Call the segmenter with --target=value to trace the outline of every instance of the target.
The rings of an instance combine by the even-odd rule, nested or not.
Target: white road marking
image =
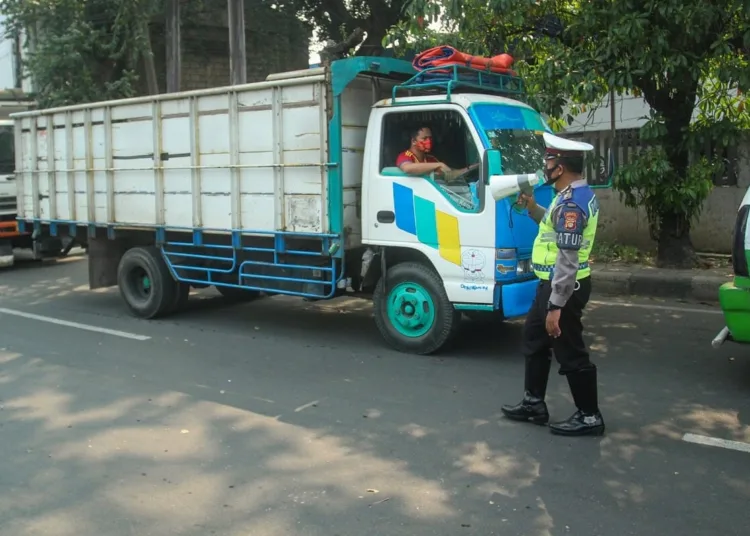
[[[141,335],[85,324],[63,320],[51,317],[44,316],[11,309],[0,308],[0,314],[4,314],[26,318],[59,325],[73,328],[95,332],[140,341],[145,341],[152,338],[149,336]]]
[[[320,401],[316,400],[315,401],[305,404],[299,407],[294,410],[296,412],[300,412],[306,409],[317,405]]]
[[[750,453],[750,444],[731,440],[727,440],[688,433],[685,433],[682,439],[683,441],[702,445],[716,447]]]
[[[648,309],[679,312],[689,313],[722,315],[724,313],[721,310],[685,307],[650,304],[619,302],[614,301],[610,302],[594,300],[590,300],[589,303],[594,305],[607,306],[617,306],[633,308]]]

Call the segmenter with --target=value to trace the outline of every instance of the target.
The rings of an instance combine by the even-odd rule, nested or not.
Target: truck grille
[[[15,196],[0,196],[0,213],[5,213],[10,212],[15,213],[17,206],[17,200]]]

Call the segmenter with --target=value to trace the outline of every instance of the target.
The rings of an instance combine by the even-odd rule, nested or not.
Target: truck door
[[[456,171],[479,162],[480,139],[465,111],[456,105],[439,105],[375,110],[369,127],[365,163],[367,182],[363,205],[363,235],[364,243],[404,248],[421,252],[443,279],[449,299],[455,303],[492,304],[494,287],[495,219],[495,202],[486,198],[478,167],[452,184],[433,177],[409,176],[396,167],[398,156],[410,148],[412,132],[427,126],[433,134],[433,156]],[[468,161],[474,154],[478,161]]]

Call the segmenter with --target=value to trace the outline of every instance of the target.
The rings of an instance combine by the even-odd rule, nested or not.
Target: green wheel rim
[[[387,303],[387,312],[390,323],[401,335],[411,338],[421,337],[434,326],[436,313],[433,300],[428,291],[418,283],[405,282],[397,285],[389,292]]]

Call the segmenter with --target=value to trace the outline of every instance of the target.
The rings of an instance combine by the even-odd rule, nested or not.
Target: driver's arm
[[[473,164],[462,169],[456,170],[452,170],[447,176],[447,180],[450,181],[454,180],[459,177],[463,175],[468,173],[479,166],[479,164]]]
[[[434,172],[439,169],[448,167],[439,162],[416,163],[414,162],[404,162],[399,166],[401,170],[410,175],[422,175]]]

